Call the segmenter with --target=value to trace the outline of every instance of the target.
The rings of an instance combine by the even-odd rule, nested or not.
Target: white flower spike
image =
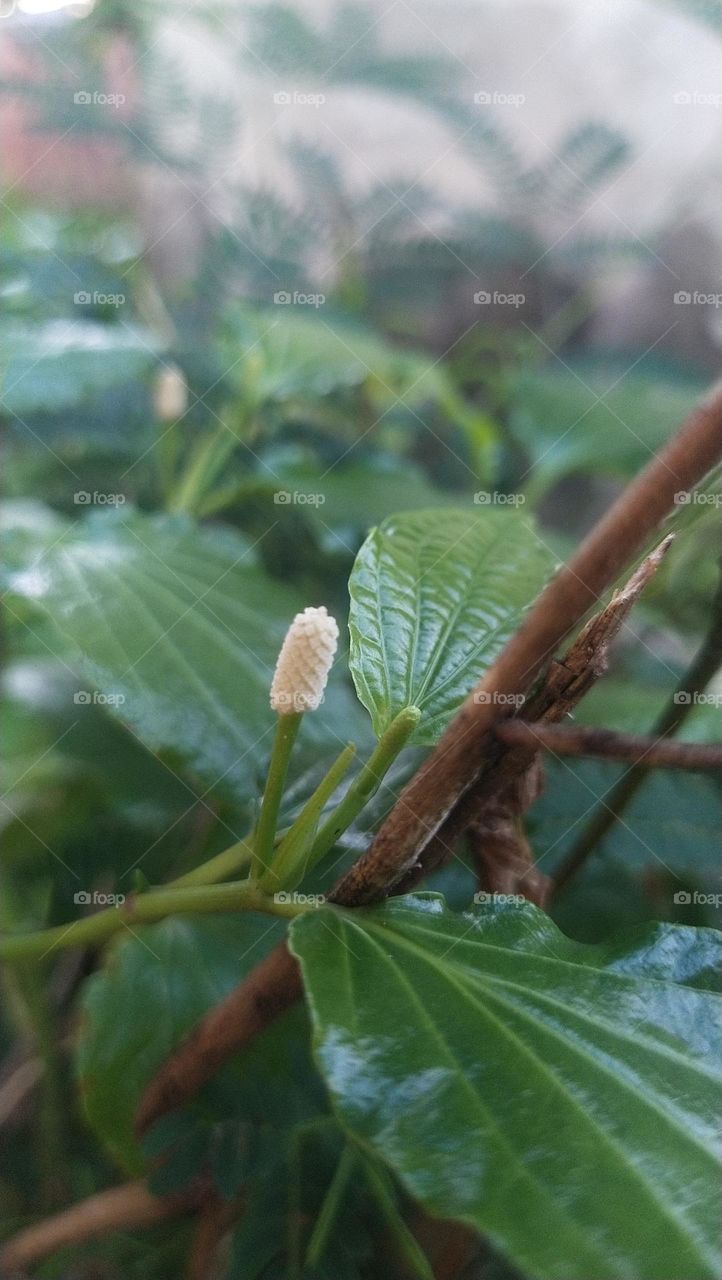
[[[153,406],[156,418],[161,423],[169,423],[175,421],[184,415],[188,406],[188,388],[184,375],[177,365],[166,365],[158,371],[153,389]]]
[[[332,662],[336,651],[339,633],[335,619],[323,607],[309,607],[296,615],[287,633],[278,657],[270,692],[271,707],[280,715],[289,715],[316,709],[322,700]]]

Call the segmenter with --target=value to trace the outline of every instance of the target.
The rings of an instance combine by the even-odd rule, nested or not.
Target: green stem
[[[269,893],[282,889],[293,889],[318,860],[315,849],[311,850],[321,812],[341,781],[355,755],[355,745],[349,744],[338,756],[319,785],[306,802],[298,816],[284,837],[273,856],[272,864],[259,878],[259,887]]]
[[[194,452],[189,465],[182,476],[169,505],[169,510],[175,513],[192,513],[213,482],[240,439],[225,423],[221,422],[217,429],[200,443]]]
[[[319,1265],[325,1251],[331,1230],[335,1221],[352,1172],[357,1162],[357,1153],[355,1148],[347,1144],[342,1153],[317,1218],[307,1250],[305,1266],[314,1267]]]
[[[240,871],[251,862],[253,851],[253,832],[249,832],[244,838],[182,875],[169,882],[167,888],[181,888],[214,883],[221,881]]]
[[[368,1183],[383,1217],[396,1244],[400,1255],[407,1264],[411,1272],[421,1280],[434,1280],[434,1274],[428,1259],[402,1217],[398,1206],[393,1183],[389,1175],[370,1157],[364,1151],[359,1153]]]
[[[337,807],[320,829],[314,845],[313,856],[314,863],[318,862],[334,845],[355,819],[378,789],[389,768],[407,742],[422,717],[420,710],[412,705],[399,712],[377,743],[376,747]]]
[[[7,935],[0,938],[0,960],[15,962],[27,959],[42,959],[54,949],[102,943],[125,927],[156,922],[170,915],[219,913],[237,911],[258,911],[283,917],[293,917],[308,909],[302,905],[275,902],[260,890],[253,880],[248,879],[223,884],[160,889],[129,898],[122,906],[97,913],[74,922],[23,935]]]
[[[254,851],[251,866],[251,876],[257,879],[269,868],[273,854],[277,822],[292,748],[301,720],[301,713],[296,712],[286,715],[279,715],[262,803],[254,840]]]

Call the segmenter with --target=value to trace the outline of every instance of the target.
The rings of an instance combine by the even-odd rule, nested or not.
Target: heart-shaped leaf
[[[537,537],[530,519],[518,511],[480,505],[471,511],[438,509],[391,516],[370,533],[358,554],[349,583],[350,596],[351,670],[359,697],[371,715],[375,732],[380,736],[397,713],[407,705],[417,705],[424,714],[412,741],[433,745],[467,693],[485,671],[517,627],[553,568],[553,557]]]
[[[719,999],[709,988],[721,937],[713,931],[660,924],[619,945],[589,946],[570,941],[536,907],[494,903],[457,916],[438,897],[420,894],[362,912],[343,912],[325,907],[293,922],[292,947],[300,962],[313,1020],[317,1059],[340,1117],[357,1138],[377,1151],[432,1214],[464,1220],[485,1233],[529,1275],[547,1280],[711,1280],[719,1274],[718,1153],[714,1137],[719,1110]]]

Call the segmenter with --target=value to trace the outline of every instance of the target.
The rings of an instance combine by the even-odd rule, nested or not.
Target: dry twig
[[[677,731],[695,705],[695,695],[703,691],[722,664],[722,569],[713,605],[710,629],[697,655],[659,716],[652,729],[652,736],[657,739],[669,737]],[[647,775],[647,760],[634,765],[620,778],[593,815],[557,872],[555,878],[555,892],[559,891],[575,876],[630,802]]]
[[[722,744],[693,744],[661,739],[646,735],[632,735],[596,727],[536,724],[513,719],[497,727],[496,736],[507,745],[537,747],[561,756],[591,757],[640,763],[647,767],[677,768],[685,770],[719,770],[722,766]]]

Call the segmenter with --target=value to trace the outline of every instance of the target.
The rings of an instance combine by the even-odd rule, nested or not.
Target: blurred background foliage
[[[715,107],[679,106],[677,150],[693,154],[689,173],[651,171],[666,199],[645,185],[644,155],[660,143],[653,117],[667,114],[703,41],[710,52],[697,69],[699,91],[719,54],[720,14],[716,3],[636,4],[625,19],[590,6],[590,42],[608,23],[618,41],[653,47],[663,67],[659,103],[651,70],[647,90],[629,53],[623,115],[577,93],[577,48],[544,56],[573,19],[563,6],[517,5],[506,32],[496,4],[480,5],[456,24],[435,5],[389,13],[354,2],[315,6],[139,3],[105,0],[51,12],[23,2],[1,6],[0,401],[4,485],[2,838],[0,928],[33,928],[70,919],[75,882],[128,891],[134,866],[153,884],[190,868],[251,825],[268,743],[257,745],[230,784],[207,789],[224,765],[205,743],[190,766],[180,744],[193,731],[192,714],[153,739],[130,731],[108,705],[77,703],[78,677],[71,650],[37,604],[56,545],[76,546],[110,598],[134,536],[143,544],[131,566],[144,591],[180,614],[176,642],[200,645],[183,622],[183,601],[245,557],[264,574],[256,611],[270,652],[294,608],[321,598],[344,616],[348,570],[368,528],[395,510],[510,500],[537,514],[545,541],[560,558],[675,427],[715,373],[722,333],[717,306],[674,304],[677,291],[718,293],[721,231],[710,142]],[[41,1100],[0,1115],[6,1138],[0,1186],[7,1232],[42,1203],[78,1198],[113,1178],[113,1158],[133,1166],[86,1080],[88,1115],[112,1154],[100,1156],[78,1105],[54,1107],[70,1074],[65,1047],[88,958],[60,962],[47,985],[21,970],[5,978],[0,1093],[29,1042],[46,1034],[47,1072]],[[714,885],[720,793],[710,778],[654,774],[556,911],[566,931],[587,939],[647,917],[711,923],[711,910],[674,903],[676,890]],[[676,544],[615,649],[611,672],[578,711],[581,721],[640,732],[648,730],[702,640],[718,575],[719,487],[713,476],[706,503],[679,505]],[[612,766],[554,762],[528,828],[544,870],[550,871],[618,772]],[[97,1276],[177,1276],[188,1238],[175,1226],[150,1239],[120,1238],[96,1248]],[[294,781],[302,798],[335,751],[337,733],[367,746],[371,729],[342,686]],[[218,684],[256,716],[265,673],[234,668],[218,653]],[[539,55],[501,74],[483,48],[514,39],[530,15]],[[396,773],[364,824],[346,834],[342,857],[354,856],[403,779]],[[316,1171],[335,1164],[340,1136],[328,1116],[314,1133]],[[471,872],[455,863],[437,881],[456,906],[474,892]],[[704,741],[719,733],[713,704],[694,708],[683,734]],[[225,979],[235,973],[225,925],[207,941]],[[82,610],[71,571],[54,582],[59,609]],[[353,1255],[360,1275],[376,1247],[359,1216]],[[230,1275],[272,1274],[244,1269],[255,1245],[241,1239]],[[487,1253],[473,1275],[512,1275]],[[277,1178],[291,1178],[286,1147],[276,1146]],[[208,994],[190,997],[182,1022],[189,1025]],[[144,956],[133,943],[128,990]],[[63,1260],[47,1263],[41,1275],[66,1275]],[[152,561],[175,566],[163,585]],[[690,44],[675,73],[678,38]],[[173,953],[173,928],[156,936]],[[122,644],[124,607],[112,623]],[[639,164],[636,193],[624,184]],[[219,1123],[230,1105],[220,1088]],[[112,548],[101,567],[95,547]]]

